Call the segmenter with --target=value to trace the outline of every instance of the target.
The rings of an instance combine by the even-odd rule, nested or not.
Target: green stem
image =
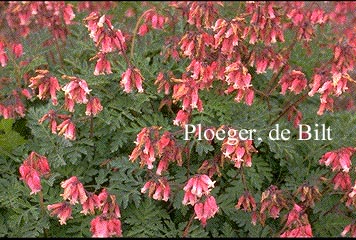
[[[41,191],[38,192],[39,200],[39,201],[41,212],[42,218],[45,215],[46,211],[46,209],[44,205],[43,192]],[[46,228],[43,228],[44,237],[47,238],[48,238],[48,233]]]
[[[191,217],[184,230],[183,235],[184,239],[186,237],[188,237],[189,230],[191,225],[193,221],[195,216],[195,212],[194,211]]]
[[[150,10],[146,11],[139,17],[139,18],[135,26],[135,28],[133,32],[132,42],[131,43],[130,55],[130,59],[132,62],[134,49],[135,40],[139,26],[140,23],[143,18]]]

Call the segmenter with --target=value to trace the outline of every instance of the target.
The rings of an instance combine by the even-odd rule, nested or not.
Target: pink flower
[[[149,197],[151,197],[156,200],[159,200],[168,201],[170,194],[170,187],[167,180],[168,179],[162,178],[156,182],[152,180],[149,181],[145,183],[144,187],[141,189],[141,193],[145,193],[148,189],[149,190],[149,194],[148,192]]]
[[[254,153],[258,151],[254,148],[252,140],[248,140],[242,141],[238,138],[238,133],[236,130],[236,134],[230,138],[225,139],[222,145],[221,151],[222,151],[224,159],[225,158],[227,158],[233,162],[235,167],[237,168],[241,168],[241,166],[251,167],[252,165],[252,153]],[[231,132],[232,129],[227,130]]]
[[[22,56],[23,52],[23,49],[22,44],[18,43],[20,44],[13,44],[12,47],[12,51],[16,58],[20,58],[18,57]]]
[[[66,25],[68,25],[72,23],[72,21],[75,17],[75,15],[72,8],[73,6],[71,4],[67,4],[63,10],[63,17]]]
[[[104,187],[100,193],[99,192],[98,198],[99,204],[99,208],[103,208],[102,207],[106,202],[109,195],[108,194],[107,190]]]
[[[69,119],[67,119],[62,122],[62,123],[57,126],[58,135],[62,135],[63,134],[65,138],[70,140],[74,140],[76,139],[75,126],[73,122]]]
[[[31,152],[28,157],[24,160],[23,164],[20,166],[19,170],[21,177],[20,179],[24,181],[30,188],[31,189],[31,193],[29,194],[35,194],[40,191],[41,191],[42,187],[41,185],[40,178],[42,176],[50,173],[50,169],[47,158],[38,154],[35,152]]]
[[[2,67],[5,67],[7,65],[8,59],[7,55],[5,51],[5,49],[4,42],[3,44],[0,40],[0,63]]]
[[[255,200],[251,195],[249,192],[245,192],[239,199],[237,204],[236,204],[235,208],[240,209],[242,206],[244,210],[245,211],[255,211],[256,209],[256,204]]]
[[[19,170],[21,177],[20,179],[24,181],[29,187],[31,189],[31,193],[29,194],[35,194],[40,191],[41,191],[42,187],[41,185],[39,173],[33,168],[31,166],[22,164],[19,169]]]
[[[110,74],[112,73],[111,69],[111,65],[109,61],[106,59],[106,55],[105,54],[100,52],[100,53],[97,54],[98,59],[95,67],[94,74],[94,75],[98,76],[97,75],[101,74],[105,75],[105,73]]]
[[[86,106],[86,110],[85,114],[88,116],[95,116],[100,112],[104,109],[103,108],[100,102],[100,99],[96,97],[91,97],[88,102]]]
[[[110,236],[115,236],[122,237],[121,221],[119,219],[115,218],[110,218],[112,219],[109,219],[108,225],[108,229]]]
[[[119,205],[116,203],[116,199],[115,195],[109,195],[109,198],[107,198],[107,194],[106,189],[104,193],[103,191],[98,197],[100,202],[100,210],[102,210],[102,213],[107,215],[112,216],[116,218],[120,218],[121,216]]]
[[[82,209],[81,213],[84,213],[82,214],[87,215],[88,213],[93,214],[95,213],[95,208],[99,208],[100,207],[100,203],[99,198],[96,194],[88,192],[87,193],[87,198],[85,202],[83,203],[82,204]]]
[[[92,237],[96,237],[105,238],[110,237],[110,236],[108,228],[108,221],[107,221],[100,216],[98,216],[91,221],[91,226],[90,230],[93,235],[92,236]]]
[[[27,98],[27,99],[31,99],[32,97],[32,93],[28,90],[30,89],[25,88],[21,90],[21,94]]]
[[[297,228],[290,230],[285,231],[285,232],[280,235],[281,238],[289,237],[290,238],[307,237],[313,237],[311,225],[309,224],[306,225],[297,227]]]
[[[352,188],[352,190],[348,195],[349,198],[353,198],[356,194],[356,182],[355,180],[355,184]]]
[[[133,163],[139,156],[141,160],[141,166],[147,165],[148,170],[149,169],[153,169],[153,163],[156,159],[155,155],[154,142],[153,144],[154,139],[151,139],[150,136],[156,136],[158,135],[158,131],[157,127],[153,127],[149,128],[143,128],[139,134],[138,134],[135,142],[136,146],[132,152],[129,158]]]
[[[59,202],[61,203],[57,203],[50,205],[48,205],[47,208],[49,211],[53,211],[50,214],[50,216],[58,215],[57,216],[61,225],[66,224],[66,222],[68,219],[72,219],[71,215],[72,213],[72,209],[70,205],[66,202]]]
[[[70,81],[70,82],[63,87],[62,90],[63,90],[65,94],[65,98],[68,99],[72,100],[76,103],[82,104],[86,104],[88,101],[87,96],[90,92],[91,91],[88,87],[87,83],[85,80],[74,77],[63,75],[62,78],[71,80]]]
[[[121,225],[121,221],[119,219],[113,218],[106,219],[106,217],[102,216],[98,216],[91,221],[91,226],[90,230],[93,235],[91,236],[94,237],[101,237],[101,238],[114,236],[121,237],[122,235]]]
[[[161,72],[159,72],[159,73],[154,84],[159,86],[157,90],[159,94],[163,88],[164,90],[165,95],[168,95],[170,91],[170,86],[169,82],[165,79],[164,74]]]
[[[283,208],[287,208],[286,201],[284,196],[282,190],[279,190],[277,186],[271,185],[267,190],[262,193],[260,214],[263,214],[267,209],[268,211],[270,216],[275,219],[279,217],[280,212]]]
[[[305,78],[305,74],[300,71],[293,70],[292,72],[286,72],[281,78],[279,82],[279,83],[282,87],[281,94],[284,95],[285,95],[287,89],[296,94],[300,94],[299,93],[306,88],[307,84],[307,79]]]
[[[299,220],[300,214],[301,213],[303,209],[299,205],[295,204],[294,205],[294,206],[292,210],[288,213],[288,217],[287,219],[286,226],[291,226],[291,224],[297,220]]]
[[[188,112],[184,110],[179,110],[177,114],[175,119],[173,120],[173,124],[177,126],[181,126],[183,127],[189,122],[190,112]]]
[[[69,119],[70,117],[69,115],[59,114],[58,114],[53,110],[49,110],[48,113],[47,113],[41,117],[42,118],[37,121],[41,124],[46,120],[49,119],[51,130],[53,134],[57,134],[57,119]]]
[[[194,209],[196,215],[195,219],[199,219],[204,227],[206,226],[206,221],[211,218],[217,213],[219,208],[216,203],[215,198],[212,196],[208,196],[205,201],[206,202],[202,202],[195,204]]]
[[[42,100],[48,98],[50,95],[53,105],[57,105],[58,104],[57,99],[56,92],[60,90],[60,87],[57,78],[49,75],[49,71],[47,70],[36,70],[36,73],[38,73],[38,75],[29,79],[30,83],[29,87],[34,90],[38,88],[38,98]]]
[[[334,190],[336,190],[340,187],[343,191],[349,190],[351,187],[351,179],[349,173],[345,172],[339,172],[333,177],[332,182],[334,185]]]
[[[345,237],[348,232],[350,232],[351,237],[355,238],[356,236],[356,224],[352,223],[353,224],[350,224],[346,226],[341,234],[342,237]]]
[[[337,171],[341,170],[344,172],[349,172],[352,162],[351,163],[351,158],[354,152],[356,151],[355,148],[349,147],[345,147],[343,148],[325,153],[319,161],[320,164],[325,164],[323,165],[327,166],[331,165],[332,171]]]
[[[138,34],[141,36],[143,36],[147,34],[149,30],[147,24],[146,25],[145,23],[141,25],[138,31]]]
[[[64,188],[64,193],[59,195],[62,196],[64,200],[70,200],[70,204],[74,205],[74,204],[78,203],[78,198],[81,204],[84,204],[87,200],[88,198],[85,190],[82,183],[80,182],[76,176],[72,176],[72,177],[68,179],[65,181],[61,182],[61,187]]]
[[[202,197],[204,195],[208,196],[211,190],[214,186],[215,180],[214,182],[206,175],[198,175],[189,179],[187,183],[183,189],[185,192],[184,198],[182,203],[185,205],[191,204],[192,206],[196,203],[197,199],[198,198]]]
[[[135,84],[136,89],[137,87],[138,92],[143,92],[142,83],[142,82],[144,79],[141,74],[140,70],[136,68],[129,68],[121,75],[121,79],[122,78],[120,83],[121,87],[123,87],[125,92],[128,93],[129,93],[133,90],[132,89],[133,84]]]
[[[87,27],[90,32],[89,35],[93,40],[98,47],[100,44],[100,51],[104,53],[112,52],[116,50],[121,54],[122,52],[126,50],[126,45],[125,38],[120,30],[115,30],[109,18],[108,19],[105,15],[101,16],[96,12],[91,12],[89,16],[84,19],[87,23]]]

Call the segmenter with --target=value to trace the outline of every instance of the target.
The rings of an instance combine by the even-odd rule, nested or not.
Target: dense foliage
[[[0,211],[0,237],[119,237],[319,237],[356,236],[356,176],[354,167],[356,144],[356,125],[354,84],[356,47],[356,2],[86,2],[1,2],[0,37],[0,173]]]

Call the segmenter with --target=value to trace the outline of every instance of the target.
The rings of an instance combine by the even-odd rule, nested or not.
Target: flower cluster
[[[126,50],[126,45],[125,38],[120,29],[115,30],[112,24],[110,19],[105,15],[100,16],[97,12],[92,12],[83,20],[87,22],[87,27],[90,32],[89,36],[91,37],[96,45],[99,49],[99,51],[93,59],[98,58],[97,63],[95,68],[94,75],[105,74],[105,73],[109,74],[113,72],[111,72],[111,67],[110,63],[107,59],[107,54],[116,51],[120,54]]]
[[[152,199],[159,200],[168,201],[170,194],[170,187],[168,183],[167,179],[162,177],[156,180],[150,180],[147,182],[145,184],[141,190],[141,193],[145,193],[148,189],[148,196],[154,198]]]
[[[39,154],[35,152],[31,152],[27,158],[24,161],[20,167],[19,170],[21,177],[22,180],[29,186],[31,190],[31,194],[35,194],[40,191],[41,191],[42,188],[40,180],[40,177],[48,175],[50,173],[50,169],[48,161],[46,157]]]
[[[162,15],[158,14],[156,10],[154,9],[150,9],[143,13],[144,19],[144,23],[139,27],[138,32],[139,35],[142,36],[146,35],[149,31],[149,26],[154,29],[162,29],[166,21],[167,23],[167,18]]]
[[[283,232],[280,236],[281,237],[313,237],[312,229],[308,219],[308,217],[306,213],[304,213],[304,209],[300,206],[296,204],[294,204],[294,206],[292,210],[288,213],[287,218],[286,226],[288,229]]]
[[[135,142],[136,146],[130,155],[130,159],[133,163],[138,157],[141,159],[141,167],[147,165],[147,169],[149,170],[153,169],[156,158],[159,158],[159,162],[154,176],[150,171],[151,180],[147,181],[141,190],[142,194],[149,190],[148,196],[154,199],[167,201],[169,199],[170,191],[169,183],[165,177],[161,177],[162,173],[167,171],[170,162],[176,162],[180,167],[182,164],[182,149],[178,145],[173,135],[169,132],[164,132],[160,138],[159,133],[159,127],[154,126],[150,128],[145,128],[138,134]]]
[[[44,1],[42,2],[38,1],[36,2],[25,1],[21,2],[10,2],[8,7],[6,10],[6,18],[7,22],[11,29],[19,32],[19,34],[26,37],[30,32],[31,28],[36,27],[44,28],[48,28],[51,32],[54,38],[65,40],[68,33],[68,30],[66,26],[72,24],[75,17],[73,9],[73,5],[62,1]],[[51,16],[50,18],[47,16]]]
[[[91,90],[89,90],[88,86],[85,80],[70,76],[63,75],[62,78],[70,80],[70,82],[63,87],[62,88],[65,94],[65,102],[64,106],[68,111],[73,112],[74,112],[74,107],[75,103],[81,104],[85,104],[89,102],[88,101],[87,95],[89,95]]]
[[[122,236],[120,216],[121,217],[119,206],[117,204],[115,195],[109,195],[105,188],[97,195],[86,190],[83,185],[76,176],[72,176],[72,177],[60,183],[64,191],[60,196],[62,196],[64,201],[46,206],[49,211],[51,211],[50,216],[56,215],[59,219],[60,225],[66,224],[67,220],[72,218],[72,206],[78,203],[80,203],[82,207],[81,213],[85,215],[90,214],[95,214],[95,208],[102,213],[91,220],[91,231],[94,237],[101,237]]]
[[[269,214],[269,216],[275,219],[279,217],[280,212],[283,208],[287,209],[286,199],[281,189],[280,191],[277,186],[273,185],[271,185],[267,190],[262,193],[261,200],[260,217],[260,223],[264,223],[266,218],[266,214],[265,211],[267,210]]]
[[[320,200],[321,194],[317,186],[311,186],[307,184],[304,184],[297,189],[297,194],[300,194],[300,201],[306,206],[314,207],[315,203],[316,200]]]
[[[36,70],[37,76],[30,78],[31,84],[28,86],[34,90],[38,89],[39,92],[37,96],[42,100],[51,97],[53,105],[58,105],[57,96],[57,91],[63,90],[64,94],[64,108],[70,112],[74,112],[75,104],[86,104],[86,109],[85,114],[88,116],[96,116],[103,108],[100,102],[99,98],[90,95],[91,90],[89,88],[85,80],[71,76],[63,75],[62,78],[70,80],[71,81],[61,88],[56,77],[50,76],[48,70]],[[76,140],[76,127],[70,115],[64,114],[58,114],[57,111],[51,109],[38,120],[40,124],[49,119],[51,131],[53,134],[64,135],[65,139]]]
[[[132,86],[134,86],[137,88],[138,92],[142,92],[141,93],[144,91],[142,85],[142,83],[144,79],[139,69],[137,68],[128,68],[123,74],[122,72],[120,84],[126,93],[130,93],[132,90]]]
[[[257,206],[256,205],[255,199],[253,197],[248,191],[245,191],[243,195],[239,198],[237,204],[235,206],[236,209],[242,209],[242,207],[244,211],[249,211],[247,212],[255,211]]]
[[[281,84],[282,91],[281,89],[281,94],[285,95],[287,89],[296,94],[300,94],[299,93],[306,88],[307,84],[307,79],[305,78],[305,74],[300,71],[293,70],[290,72],[286,72],[281,78],[279,82],[280,86]]]
[[[199,174],[189,179],[187,183],[184,187],[185,194],[182,203],[185,205],[190,205],[194,206],[194,209],[196,216],[195,218],[200,220],[202,225],[205,226],[207,220],[213,217],[217,213],[219,208],[216,203],[216,201],[214,197],[210,195],[210,192],[214,186],[215,182],[211,181],[211,180],[207,175],[203,174]]]
[[[342,170],[344,172],[348,173],[350,169],[352,163],[351,161],[351,157],[356,150],[354,148],[350,147],[345,147],[343,148],[325,153],[319,161],[320,164],[324,164],[326,166],[331,166],[332,171],[338,171]]]
[[[30,94],[27,89],[22,89],[20,92],[16,90],[13,90],[9,96],[3,100],[0,104],[0,115],[1,115],[6,119],[14,118],[19,117],[24,117],[26,109],[23,100],[21,99],[21,95],[25,96],[26,97],[30,97]]]
[[[61,89],[57,78],[53,76],[50,75],[48,70],[43,70],[39,69],[35,71],[37,74],[36,76],[29,79],[30,83],[32,83],[28,86],[34,91],[38,89],[38,92],[37,97],[42,100],[44,100],[50,97],[52,101],[52,104],[56,106],[58,104],[57,97],[57,92]]]
[[[169,161],[170,162],[177,162],[178,166],[182,164],[182,156],[181,149],[178,145],[174,137],[171,133],[167,132],[163,133],[163,135],[159,138],[159,127],[154,126],[149,128],[143,128],[137,136],[137,138],[135,142],[136,146],[130,155],[130,159],[133,163],[139,156],[141,160],[141,168],[146,164],[148,169],[153,169],[153,163],[156,159],[156,157],[160,157],[160,161],[157,167],[156,174],[161,175],[163,171],[167,171]]]
[[[240,140],[236,135],[234,138],[235,139],[234,144],[231,144],[231,143],[228,138],[224,140],[221,149],[222,154],[223,152],[222,158],[224,158],[228,159],[233,162],[235,167],[237,168],[241,168],[241,166],[251,167],[252,165],[252,153],[258,152],[257,151],[253,145],[253,141],[251,140],[243,140],[245,141]]]

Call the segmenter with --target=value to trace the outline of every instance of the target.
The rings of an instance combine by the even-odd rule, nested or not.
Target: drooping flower
[[[68,219],[72,219],[71,213],[72,215],[72,209],[70,205],[66,202],[59,202],[61,203],[57,203],[50,205],[48,205],[47,208],[49,211],[53,211],[50,214],[50,216],[58,215],[57,216],[61,225],[66,224],[66,222]]]
[[[342,237],[345,237],[347,233],[351,232],[350,233],[351,237],[354,237],[352,238],[356,237],[356,224],[352,223],[353,224],[350,224],[346,226],[341,234]]]
[[[154,198],[152,199],[159,200],[168,201],[170,194],[170,187],[166,178],[161,178],[156,181],[152,180],[151,180],[145,183],[141,190],[141,193],[145,193],[148,189],[148,196]]]
[[[57,78],[50,75],[48,70],[36,70],[37,76],[31,78],[28,80],[32,83],[28,86],[34,90],[38,89],[38,98],[42,100],[47,98],[50,97],[53,105],[57,105],[58,103],[57,99],[56,92],[60,90],[60,86],[58,82]]]
[[[125,38],[122,33],[119,29],[115,30],[109,18],[105,15],[100,16],[97,12],[91,12],[88,17],[83,20],[87,22],[87,27],[90,32],[89,35],[93,40],[99,48],[100,52],[104,53],[108,53],[117,50],[120,54],[126,50],[126,45]]]
[[[286,200],[281,189],[280,191],[277,186],[271,185],[267,190],[262,193],[260,214],[266,214],[264,213],[267,209],[268,211],[270,216],[275,219],[279,217],[279,213],[283,208],[287,208],[286,201]]]
[[[241,166],[251,167],[252,165],[252,154],[256,152],[258,152],[257,151],[253,145],[253,141],[251,140],[245,140],[243,141],[238,138],[238,131],[233,129],[229,129],[225,127],[228,132],[229,132],[233,130],[235,135],[231,134],[230,133],[230,137],[224,140],[222,145],[221,150],[223,154],[222,158],[226,158],[233,162],[235,167],[237,168],[241,168]]]
[[[140,93],[143,92],[142,83],[142,82],[144,79],[139,69],[137,68],[128,68],[121,76],[120,86],[123,88],[126,93],[130,93],[132,91],[132,87],[135,86]]]
[[[173,120],[173,124],[177,126],[181,126],[184,127],[189,121],[189,117],[191,116],[191,112],[189,111],[190,112],[183,110],[179,110],[177,114],[175,119]]]
[[[99,193],[99,200],[101,205],[100,210],[101,210],[103,214],[108,214],[106,215],[112,216],[116,218],[120,218],[121,216],[120,210],[119,206],[116,201],[116,196],[111,194],[107,198],[106,196],[105,200],[102,198],[101,197]],[[105,194],[101,196],[103,196],[106,194],[104,193]],[[105,201],[100,201],[103,200]]]
[[[23,48],[21,43],[16,44],[15,42],[13,45],[12,43],[12,51],[16,58],[18,58],[23,55]]]
[[[48,160],[45,156],[40,155],[37,153],[33,151],[29,154],[28,158],[25,159],[23,164],[31,167],[37,171],[38,171],[39,175],[42,176],[50,173],[50,169],[49,165]]]
[[[47,158],[44,156],[40,155],[33,151],[29,154],[29,155],[24,161],[22,165],[20,166],[19,170],[21,177],[20,179],[24,181],[30,188],[31,189],[31,193],[29,194],[35,194],[40,191],[41,191],[42,187],[41,184],[40,177],[46,175],[50,173],[50,169]]]
[[[244,66],[240,61],[236,61],[225,68],[225,81],[229,86],[227,90],[225,90],[225,93],[228,94],[232,92],[237,91],[237,92],[236,96],[234,100],[239,103],[244,97],[246,105],[250,105],[253,103],[254,95],[254,90],[250,87],[252,87],[251,80],[252,79],[251,75],[248,71],[247,67]]]
[[[36,193],[42,190],[39,173],[29,165],[21,165],[19,169],[19,170],[21,177],[20,179],[24,181],[29,187],[31,190],[31,195]]]
[[[95,213],[95,208],[99,208],[100,207],[100,203],[98,195],[95,194],[90,192],[85,192],[87,193],[87,197],[86,201],[82,203],[82,209],[81,213],[84,213],[82,214],[87,215],[88,213],[93,214]]]
[[[300,195],[300,199],[304,204],[304,206],[307,206],[314,207],[315,203],[315,201],[320,199],[321,195],[317,186],[311,186],[307,184],[304,184],[298,188],[296,193]]]
[[[167,171],[169,162],[176,162],[178,166],[182,166],[182,149],[178,146],[176,141],[174,137],[170,132],[166,131],[157,142],[155,146],[157,150],[157,154],[160,158],[160,160],[158,164],[156,173],[157,175],[161,175],[163,171]]]
[[[287,220],[285,226],[288,230],[284,231],[280,236],[281,237],[313,237],[311,226],[309,222],[307,214],[304,211],[305,209],[297,204],[294,204],[294,205],[293,209],[289,212],[287,216]]]
[[[94,73],[96,76],[101,74],[105,75],[106,74],[112,74],[111,67],[110,60],[109,62],[106,58],[106,54],[105,53],[99,52],[96,56],[91,59],[98,58],[95,68]]]
[[[138,134],[135,142],[136,146],[132,152],[129,158],[133,163],[139,156],[141,160],[141,167],[145,166],[146,164],[148,169],[153,169],[153,163],[156,159],[155,152],[155,147],[154,143],[155,141],[158,137],[159,132],[158,131],[158,127],[153,127],[149,128],[143,128],[139,134]]]
[[[80,182],[76,176],[72,176],[72,177],[66,180],[61,182],[61,186],[64,190],[64,193],[59,195],[62,196],[64,200],[70,200],[70,204],[74,205],[74,204],[78,203],[78,199],[81,204],[85,203],[87,199],[86,191],[85,190],[82,183]]]
[[[65,138],[70,140],[74,140],[76,139],[75,124],[69,119],[67,119],[65,120],[57,126],[58,135],[62,135],[63,134]]]
[[[88,102],[86,106],[86,110],[85,114],[88,116],[95,116],[100,112],[104,109],[103,108],[98,97],[90,97]]]
[[[6,66],[8,61],[8,57],[5,50],[5,45],[4,43],[0,41],[0,63],[2,67],[5,67]]]
[[[216,201],[214,197],[212,196],[208,196],[205,200],[204,202],[200,202],[195,204],[194,209],[196,215],[195,219],[199,219],[200,220],[203,227],[205,227],[208,219],[212,218],[218,212],[219,208],[216,203]]]
[[[215,181],[212,181],[207,175],[203,174],[201,175],[197,175],[189,179],[187,183],[184,187],[183,189],[185,192],[184,198],[182,202],[185,206],[189,204],[193,206],[194,206],[198,199],[204,195],[208,196],[209,195],[212,188],[214,187]]]
[[[92,234],[92,237],[96,237],[105,238],[114,236],[121,237],[122,235],[121,225],[121,221],[119,219],[113,218],[109,218],[105,216],[100,215],[95,218],[91,221],[91,226],[90,230]]]
[[[333,177],[332,182],[334,185],[334,190],[336,190],[340,187],[343,191],[349,190],[351,187],[351,178],[348,172],[339,172]]]
[[[164,90],[165,95],[168,95],[170,92],[170,85],[169,83],[165,78],[164,74],[161,72],[159,72],[159,73],[154,84],[159,86],[157,90],[159,94],[163,88]]]
[[[332,171],[337,171],[341,170],[344,172],[349,172],[352,163],[351,161],[351,157],[354,153],[356,151],[355,148],[349,147],[345,147],[343,148],[325,153],[319,161],[320,164],[325,164],[323,165],[327,166],[331,165]]]
[[[287,238],[285,237],[292,238],[309,237],[313,237],[312,229],[310,224],[306,224],[308,225],[299,226],[291,230],[288,230],[284,232],[279,236],[282,238]]]
[[[244,211],[249,211],[247,212],[255,211],[256,209],[256,204],[255,200],[252,195],[248,192],[247,191],[239,198],[238,202],[235,207],[237,209],[241,209],[242,207]]]
[[[298,94],[307,87],[307,80],[304,73],[303,73],[300,71],[294,70],[290,72],[286,72],[281,78],[279,82],[282,88],[281,93],[283,95],[285,95],[286,91],[289,90],[292,92],[296,93],[294,94]]]
[[[62,78],[70,80],[70,82],[63,87],[62,88],[65,94],[65,108],[70,111],[74,111],[73,106],[72,108],[73,103],[86,104],[88,101],[87,95],[89,95],[91,91],[88,87],[87,83],[85,80],[75,77],[63,75]]]

